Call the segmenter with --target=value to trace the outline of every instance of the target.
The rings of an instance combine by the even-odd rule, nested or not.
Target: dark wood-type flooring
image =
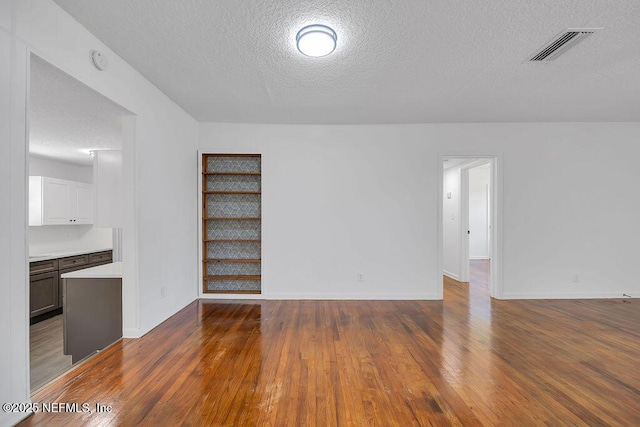
[[[121,341],[66,374],[33,396],[33,402],[86,402],[112,405],[112,412],[85,414],[35,414],[21,425],[127,425],[331,426],[496,425],[571,425],[588,426],[611,425],[640,426],[640,302],[615,300],[576,300],[498,301],[489,299],[486,283],[486,264],[479,262],[473,264],[471,286],[445,279],[445,301],[196,301],[142,338]]]

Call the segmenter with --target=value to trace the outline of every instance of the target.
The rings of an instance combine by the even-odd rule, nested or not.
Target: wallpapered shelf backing
[[[261,155],[203,154],[203,272],[205,293],[261,293],[261,219]]]

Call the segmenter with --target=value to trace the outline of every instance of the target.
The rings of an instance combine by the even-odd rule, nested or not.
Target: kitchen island
[[[116,262],[62,274],[63,298],[63,312],[64,354],[72,356],[72,364],[106,347],[122,338],[122,262]]]
[[[30,298],[30,323],[34,324],[51,317],[62,314],[62,275],[74,271],[105,264],[112,263],[112,250],[108,248],[96,248],[94,249],[70,249],[44,253],[30,253],[30,262],[29,266],[30,276],[29,294]]]

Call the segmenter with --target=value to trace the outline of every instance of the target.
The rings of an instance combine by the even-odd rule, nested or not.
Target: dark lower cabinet
[[[31,324],[36,323],[52,315],[59,314],[62,312],[63,301],[62,290],[62,282],[60,275],[70,272],[110,263],[112,262],[112,251],[104,251],[44,261],[39,261],[30,263],[30,312]],[[50,313],[55,310],[59,311],[56,313]],[[48,312],[47,316],[40,316]]]
[[[59,292],[60,294],[58,271],[32,275],[30,277],[30,317],[34,317],[56,309],[60,307]]]

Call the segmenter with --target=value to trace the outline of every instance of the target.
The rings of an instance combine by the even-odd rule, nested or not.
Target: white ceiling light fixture
[[[337,34],[333,29],[327,26],[318,24],[314,24],[305,27],[300,30],[296,37],[297,48],[304,55],[312,57],[322,57],[331,53],[335,50],[337,43]]]

